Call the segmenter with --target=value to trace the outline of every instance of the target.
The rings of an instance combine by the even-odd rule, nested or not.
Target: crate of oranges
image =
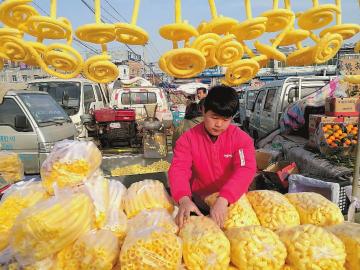
[[[347,155],[351,155],[355,153],[355,149],[358,142],[357,140],[358,136],[358,128],[357,124],[343,123],[321,123],[318,128],[316,132],[317,144],[321,153],[326,154],[338,154],[346,156]]]

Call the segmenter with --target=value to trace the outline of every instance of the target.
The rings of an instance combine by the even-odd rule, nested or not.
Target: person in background
[[[233,88],[225,86],[216,86],[211,89],[204,101],[203,112],[203,122],[187,131],[177,140],[171,165],[168,173],[170,189],[172,197],[179,204],[179,210],[175,220],[181,228],[192,213],[199,215],[210,213],[210,217],[222,228],[227,214],[228,205],[234,203],[248,190],[256,171],[256,164],[254,143],[251,137],[236,126],[231,124],[232,116],[237,112],[239,104],[236,92]],[[220,193],[214,205],[209,209],[204,202],[205,197],[216,192]]]
[[[207,94],[207,89],[204,87],[200,87],[198,88],[197,89],[197,97],[199,101],[200,101],[206,98]]]

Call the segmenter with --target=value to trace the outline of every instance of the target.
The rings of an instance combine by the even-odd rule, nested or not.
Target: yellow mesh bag
[[[224,229],[228,229],[237,227],[253,225],[261,225],[254,211],[245,194],[239,199],[239,200],[229,206],[228,209],[227,217],[224,223]],[[215,193],[205,198],[205,201],[210,207],[214,205],[218,197],[218,193]]]
[[[339,238],[338,238],[333,234],[327,231],[323,228],[308,224],[309,225],[301,225],[279,231],[280,240],[286,245],[288,255],[286,260],[286,264],[295,270],[307,270],[311,269],[322,270],[326,270],[330,269],[337,270],[345,270],[344,266],[346,254],[344,245]]]
[[[186,267],[191,270],[194,269],[227,269],[230,261],[230,245],[229,241],[219,227],[209,218],[205,217],[191,216],[184,226],[180,231],[179,235],[183,242],[183,257]]]
[[[102,154],[93,142],[64,140],[55,144],[54,148],[42,165],[41,170],[41,176],[43,185],[50,194],[53,194],[54,183],[56,183],[59,188],[69,187],[73,187],[81,184],[100,167],[102,160]]]
[[[162,208],[166,209],[170,212],[174,211],[173,210],[173,205],[169,196],[166,191],[164,185],[160,181],[154,180],[144,180],[139,182],[133,183],[128,189],[127,193],[124,198],[124,209],[128,217],[128,218],[132,218],[143,210],[147,209]]]
[[[14,224],[16,219],[23,209],[25,209],[34,205],[38,202],[47,198],[47,195],[41,184],[37,182],[31,182],[21,185],[13,185],[4,195],[0,202],[0,251],[7,247],[9,243],[10,232]]]
[[[24,169],[22,161],[16,153],[5,151],[0,151],[0,175],[4,180],[10,184],[21,180],[24,176]]]
[[[344,222],[344,223],[331,226],[326,228],[328,230],[332,233],[336,235],[340,239],[341,239],[345,246],[347,257],[346,255],[346,260],[345,265],[346,269],[356,270],[360,270],[360,224],[352,223],[348,222]]]
[[[249,269],[260,270],[264,269],[269,270],[281,270],[285,263],[287,253],[284,245],[276,234],[272,231],[266,228],[259,226],[246,226],[239,228],[233,228],[227,231],[226,234],[230,242],[231,248],[231,262],[240,270],[245,270]]]
[[[16,258],[21,265],[28,265],[44,259],[58,252],[73,242],[83,233],[91,229],[94,222],[94,210],[90,198],[84,194],[80,193],[53,197],[53,198],[40,202],[33,206],[24,210],[18,217],[11,233],[11,237],[10,242]]]
[[[275,191],[265,190],[260,190],[258,191],[252,191],[247,193],[247,197],[251,204],[262,226],[270,229],[274,231],[282,228],[287,227],[295,226],[300,224],[300,219],[298,214],[294,206],[287,200],[285,196]]]
[[[299,214],[301,224],[311,224],[321,226],[325,226],[338,224],[344,221],[344,218],[338,206],[319,194],[311,192],[302,192],[300,193],[290,193],[285,195],[290,202],[290,203],[294,205]]]
[[[141,230],[134,231],[126,236],[125,240],[120,253],[120,264],[121,270],[140,270],[138,269],[147,270],[160,269],[169,270],[176,270],[181,266],[182,247],[180,238],[173,233],[158,227],[148,227]]]

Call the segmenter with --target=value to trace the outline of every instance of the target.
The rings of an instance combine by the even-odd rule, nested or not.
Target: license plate
[[[117,128],[121,128],[121,124],[117,122],[113,123],[110,123],[110,128],[116,129]]]

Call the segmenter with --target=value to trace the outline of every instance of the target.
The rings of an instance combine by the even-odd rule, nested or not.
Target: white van
[[[64,110],[59,106],[51,96],[46,93],[34,92],[26,90],[10,90],[0,94],[0,150],[6,150],[17,153],[20,157],[24,165],[24,170],[26,174],[39,174],[41,165],[49,153],[56,142],[66,139],[74,139],[76,132],[75,127],[71,120]]]
[[[66,80],[49,78],[51,79],[45,79],[35,80],[28,83],[28,89],[34,91],[41,91],[49,93],[68,114],[75,125],[78,133],[77,138],[80,139],[86,139],[88,136],[88,132],[82,123],[80,117],[85,114],[87,114],[92,110],[104,108],[108,106],[108,98],[106,93],[100,84],[92,82],[88,80],[79,78]]]

